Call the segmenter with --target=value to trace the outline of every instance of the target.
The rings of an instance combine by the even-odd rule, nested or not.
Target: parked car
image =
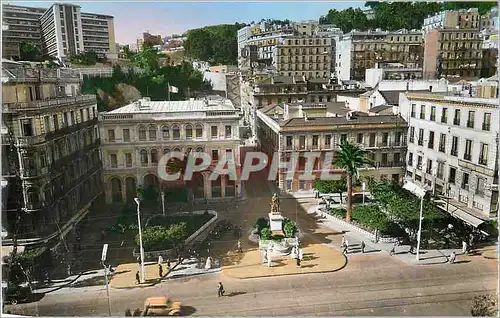
[[[180,302],[175,302],[171,301],[168,297],[151,297],[147,298],[144,304],[144,309],[142,315],[145,316],[181,316],[182,312],[181,311],[182,307]]]

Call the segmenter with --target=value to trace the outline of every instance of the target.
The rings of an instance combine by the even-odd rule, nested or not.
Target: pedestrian
[[[462,252],[463,254],[467,254],[468,252],[468,246],[466,242],[464,241],[466,240],[462,241]]]
[[[179,253],[178,256],[178,264],[180,264],[182,260],[181,255],[181,253]]]
[[[225,291],[223,286],[221,282],[219,282],[218,285],[218,297],[224,296]]]
[[[411,243],[409,253],[411,254],[415,254],[414,247]]]
[[[139,255],[137,258],[137,263],[138,261],[139,266],[141,266],[141,259]]]
[[[163,257],[160,255],[159,254],[158,260],[158,264],[161,265],[162,265],[163,261]]]
[[[341,246],[342,248],[345,247],[346,243],[346,238],[344,234],[342,237],[342,241]]]
[[[361,241],[361,251],[363,254],[365,249],[365,245],[364,241]]]
[[[447,261],[451,264],[453,264],[456,258],[456,254],[457,253],[453,252],[450,254],[449,261]]]
[[[140,284],[140,280],[139,271],[137,271],[135,276],[137,284]]]
[[[298,256],[301,262],[303,260],[304,254],[302,249],[300,249],[298,255]]]
[[[159,277],[162,278],[163,276],[163,269],[161,264],[158,264]]]
[[[241,240],[238,240],[237,244],[238,252],[241,253],[242,253],[241,242]]]
[[[375,231],[375,243],[378,243],[379,239],[379,232],[377,228]]]
[[[398,244],[398,242],[395,242],[391,250],[390,251],[390,256],[392,256],[396,254],[396,247]]]

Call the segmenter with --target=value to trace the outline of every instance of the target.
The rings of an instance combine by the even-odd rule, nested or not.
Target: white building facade
[[[442,209],[476,226],[497,214],[498,190],[494,185],[498,184],[498,155],[499,111],[498,100],[482,98],[454,96],[426,93],[409,93],[400,95],[400,103],[401,115],[408,121],[407,177],[418,183],[427,185],[433,194],[440,197],[438,204]]]
[[[150,101],[146,98],[114,110],[99,114],[100,130],[103,137],[101,151],[102,151],[106,201],[111,203],[132,202],[138,188],[188,188],[192,199],[202,199],[239,197],[241,193],[240,181],[232,180],[226,175],[221,175],[215,180],[209,180],[213,168],[224,155],[233,153],[237,172],[239,176],[239,147],[240,141],[238,127],[240,116],[229,100],[215,100],[163,101]],[[212,157],[212,164],[208,170],[195,173],[191,181],[164,181],[158,173],[158,164],[163,154],[174,151],[184,153],[195,152],[206,152]]]

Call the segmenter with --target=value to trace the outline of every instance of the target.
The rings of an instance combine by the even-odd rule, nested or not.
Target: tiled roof
[[[382,115],[378,116],[357,116],[352,119],[348,120],[345,116],[339,117],[330,117],[308,118],[307,122],[304,118],[293,118],[283,122],[280,126],[287,127],[297,127],[331,125],[345,125],[368,124],[395,124],[406,125],[405,120],[399,115]]]
[[[208,106],[206,105],[204,100],[173,101],[150,101],[140,100],[141,106],[139,107],[133,103],[107,112],[107,114],[116,114],[139,113],[153,113],[184,112],[190,112],[214,110],[235,110],[235,109],[231,102],[227,100],[223,103],[219,101],[210,101]]]
[[[379,105],[381,106],[372,107],[369,111],[369,112],[376,113],[389,109],[392,109],[393,106],[389,105]]]

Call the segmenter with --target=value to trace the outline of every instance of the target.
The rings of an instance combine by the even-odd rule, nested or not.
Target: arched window
[[[169,126],[166,126],[166,125],[162,127],[162,138],[165,140],[169,140],[170,138],[170,130]]]
[[[27,200],[29,205],[31,205],[27,208],[33,209],[37,207],[39,202],[39,198],[37,190],[34,188],[29,188],[27,191]]]
[[[156,164],[158,163],[158,153],[156,149],[152,149],[151,152],[151,163]]]
[[[148,164],[148,152],[144,149],[140,151],[141,162],[142,166],[147,166]]]
[[[177,147],[173,149],[173,152],[181,152],[181,149]]]
[[[203,126],[201,124],[197,124],[195,128],[196,138],[202,138],[203,132]]]
[[[163,151],[164,154],[166,154],[170,152],[170,149],[169,148],[165,148]]]
[[[196,150],[196,152],[203,152],[203,148],[201,147],[197,147]]]
[[[193,129],[191,125],[189,124],[185,126],[186,139],[192,139],[193,135]]]
[[[157,133],[157,127],[153,125],[149,126],[149,140],[152,141],[156,140],[157,136],[156,131]]]
[[[139,130],[138,128],[139,134],[139,140],[141,141],[145,141],[147,139],[146,136],[146,128],[143,126],[139,126]]]
[[[172,130],[173,140],[180,140],[180,129],[178,125],[174,125],[173,127],[172,125]]]

